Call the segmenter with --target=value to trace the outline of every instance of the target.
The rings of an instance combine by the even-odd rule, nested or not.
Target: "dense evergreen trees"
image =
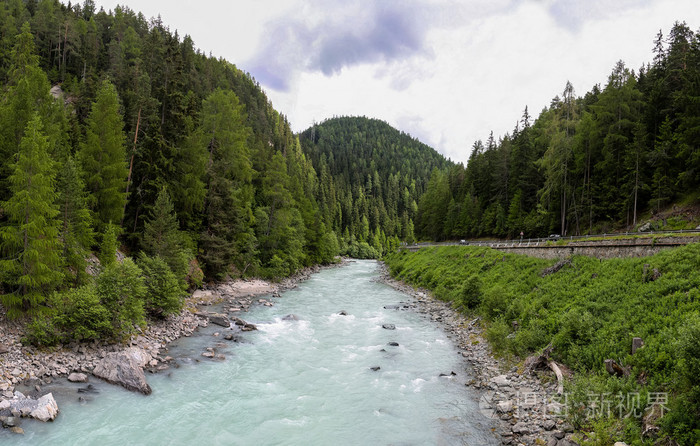
[[[621,61],[616,64],[603,88],[596,86],[582,97],[576,96],[570,82],[532,124],[527,108],[514,130],[496,142],[491,134],[486,144],[475,142],[467,167],[459,166],[433,173],[426,195],[419,202],[417,232],[421,238],[442,239],[469,237],[516,237],[522,231],[529,237],[558,233],[568,235],[602,232],[623,228],[635,228],[642,212],[657,213],[665,206],[689,193],[695,193],[700,185],[700,126],[698,94],[700,90],[700,34],[692,32],[685,23],[676,23],[666,39],[660,32],[655,42],[655,60],[634,73]]]
[[[87,337],[99,332],[118,337],[142,322],[143,313],[155,318],[180,309],[184,287],[202,282],[203,273],[211,279],[243,275],[278,277],[318,262],[331,262],[339,251],[337,236],[328,229],[316,201],[320,180],[285,118],[275,111],[257,83],[230,63],[209,57],[195,49],[191,39],[170,31],[159,19],[148,20],[127,8],[118,6],[113,12],[97,11],[91,1],[73,5],[51,0],[32,2],[14,0],[0,3],[0,77],[5,83],[0,95],[0,222],[2,271],[0,285],[3,306],[13,317],[30,311],[45,314],[35,321],[37,343]],[[83,337],[70,321],[84,320],[86,304],[98,302],[109,319],[110,330],[95,329]],[[148,290],[148,298],[125,301],[114,283],[137,278]],[[85,270],[91,253],[97,253],[103,268],[97,288]],[[117,250],[138,260],[134,263],[117,262]],[[67,288],[80,285],[83,291],[72,293]]]
[[[418,203],[432,171],[445,169],[452,164],[430,147],[378,120],[361,117],[330,119],[307,130],[300,135],[302,147],[309,156],[319,176],[318,203],[323,224],[341,237],[342,250],[349,254],[358,255],[361,246],[368,252],[382,253],[400,240],[413,242]]]

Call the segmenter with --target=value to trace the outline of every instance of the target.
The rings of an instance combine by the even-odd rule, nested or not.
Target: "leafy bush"
[[[146,326],[144,307],[144,300],[147,290],[141,270],[129,257],[121,262],[117,262],[107,267],[96,279],[96,285],[97,293],[101,302],[110,314],[111,322],[114,334],[119,337],[127,337],[133,333],[136,327],[142,327]]]
[[[160,256],[150,257],[142,253],[138,259],[138,265],[142,270],[147,291],[144,302],[144,306],[149,315],[157,318],[161,318],[171,314],[179,313],[184,304],[185,290],[186,286],[184,281],[178,279],[165,261]]]
[[[512,297],[502,286],[498,285],[486,290],[483,294],[483,298],[481,304],[481,312],[486,315],[490,319],[494,319],[504,314]]]
[[[51,317],[46,315],[37,315],[26,327],[26,333],[23,339],[23,343],[29,343],[38,347],[53,346],[60,342],[60,338],[57,334]]]
[[[54,325],[61,334],[61,341],[66,342],[73,340],[78,341],[87,341],[107,338],[115,334],[110,319],[110,314],[100,301],[95,286],[91,284],[78,288],[69,289],[62,292],[53,293],[52,301],[58,311],[53,320]]]
[[[460,288],[458,306],[467,309],[475,309],[482,302],[482,285],[481,281],[477,275],[470,275]]]
[[[503,352],[507,350],[508,342],[508,336],[510,333],[510,326],[501,318],[499,318],[490,323],[485,333],[486,338],[489,342],[492,348],[497,352]]]
[[[339,252],[339,245],[338,240],[336,234],[332,231],[328,231],[322,236],[319,249],[319,259],[320,263],[325,264],[333,263],[335,257]]]

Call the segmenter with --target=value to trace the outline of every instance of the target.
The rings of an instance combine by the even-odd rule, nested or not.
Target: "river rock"
[[[45,422],[54,420],[58,413],[58,407],[53,395],[49,393],[41,397],[37,400],[25,396],[19,392],[15,392],[14,397],[9,402],[9,407],[5,408],[10,410],[14,417],[30,417]],[[13,417],[8,417],[3,420],[3,427],[12,427],[17,425]]]
[[[67,379],[71,382],[75,382],[84,383],[88,381],[88,377],[87,374],[83,373],[76,373],[74,372],[69,375]]]
[[[372,366],[374,367],[370,367],[370,370],[374,371],[378,371],[380,370],[380,366]]]
[[[400,345],[399,344],[398,342],[389,342],[387,345],[396,347]]]
[[[241,331],[252,331],[257,330],[257,327],[253,324],[236,317],[234,317],[232,321],[236,324],[234,325],[241,327]]]
[[[37,404],[35,409],[31,411],[30,416],[35,419],[45,422],[54,420],[58,413],[58,407],[56,402],[52,394],[48,393],[37,400]]]
[[[91,384],[88,384],[88,386],[81,388],[80,388],[76,391],[79,393],[88,393],[95,394],[100,392]]]
[[[17,418],[10,416],[7,417],[3,416],[0,419],[3,428],[10,428],[16,426],[19,422]]]
[[[513,407],[513,403],[510,399],[505,401],[500,401],[497,403],[496,408],[497,412],[503,414],[511,411]]]
[[[528,434],[530,433],[530,429],[528,425],[524,422],[517,422],[512,428],[512,432],[515,434],[522,434],[520,435]]]
[[[546,431],[550,431],[554,429],[556,426],[556,422],[553,420],[545,420],[542,425],[543,427]]]
[[[395,330],[396,328],[394,324],[384,324],[383,323],[382,328],[389,330]]]
[[[294,314],[288,314],[282,318],[282,320],[289,321],[299,321],[300,319],[300,317],[298,315]]]
[[[213,313],[208,315],[208,318],[211,323],[217,325],[228,328],[229,326],[230,328],[230,322],[227,316],[223,314],[222,314]]]
[[[24,431],[21,427],[15,426],[16,427],[12,427],[9,429],[11,433],[17,434],[24,435]]]
[[[150,360],[150,356],[142,349],[135,347],[131,347],[119,352],[113,352],[106,355],[105,358],[98,362],[92,373],[96,376],[114,384],[118,384],[129,390],[137,391],[149,396],[152,390],[146,381],[143,366]]]
[[[497,386],[502,387],[510,386],[511,384],[506,375],[499,375],[490,379],[490,382],[497,385]]]

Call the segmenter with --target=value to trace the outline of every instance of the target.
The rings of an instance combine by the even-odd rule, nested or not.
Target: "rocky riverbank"
[[[572,438],[573,427],[564,420],[565,407],[559,402],[564,400],[557,392],[557,379],[551,371],[525,372],[522,367],[507,364],[494,358],[483,333],[479,318],[471,319],[452,308],[449,303],[435,299],[427,289],[416,289],[392,278],[383,265],[379,280],[412,297],[404,306],[396,309],[413,309],[441,325],[458,347],[470,367],[467,371],[473,378],[466,384],[482,392],[479,404],[481,413],[486,417],[498,420],[498,432],[502,439],[502,443],[508,445],[528,445],[571,446],[576,444]]]
[[[272,302],[262,296],[278,296],[281,291],[293,288],[322,268],[317,266],[306,268],[297,274],[278,283],[272,283],[257,279],[247,280],[234,280],[204,287],[193,292],[186,300],[185,309],[178,315],[150,323],[148,329],[123,344],[97,343],[75,343],[51,349],[39,349],[22,343],[24,323],[9,320],[0,312],[0,424],[18,433],[22,433],[19,423],[19,417],[30,417],[47,421],[43,411],[30,410],[26,407],[36,407],[38,401],[48,400],[41,387],[57,379],[66,378],[71,381],[88,382],[90,374],[145,394],[151,393],[143,371],[155,373],[168,369],[173,359],[167,355],[168,344],[183,336],[191,336],[196,329],[214,323],[232,331],[224,337],[232,341],[235,332],[255,329],[254,325],[246,323],[239,315],[246,312],[254,305],[273,306]],[[213,313],[207,308],[221,303],[224,313]],[[222,359],[212,351],[209,357],[213,359]],[[20,385],[25,391],[26,395],[17,390]],[[59,412],[57,406],[50,420]],[[53,408],[56,404],[50,396],[52,402],[49,406]]]

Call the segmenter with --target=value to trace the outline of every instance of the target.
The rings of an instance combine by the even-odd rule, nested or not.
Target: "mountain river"
[[[163,445],[497,445],[501,443],[491,431],[492,425],[478,410],[478,394],[463,384],[469,379],[463,358],[443,331],[423,315],[409,310],[390,309],[410,297],[374,280],[378,277],[378,264],[373,261],[357,261],[338,268],[324,270],[273,301],[274,307],[256,306],[240,317],[257,325],[258,331],[239,334],[239,342],[228,342],[212,335],[223,328],[213,325],[172,343],[168,354],[176,358],[177,367],[147,377],[154,393],[147,397],[90,378],[99,393],[87,395],[86,401],[79,401],[77,390],[86,384],[55,383],[43,389],[54,393],[61,412],[53,424],[23,420],[24,435],[14,435],[0,428],[0,442],[4,445]],[[221,343],[216,351],[225,355],[225,361],[213,361],[200,356],[204,349]],[[383,328],[383,324],[394,324],[395,330]],[[298,320],[284,319],[292,313]]]

